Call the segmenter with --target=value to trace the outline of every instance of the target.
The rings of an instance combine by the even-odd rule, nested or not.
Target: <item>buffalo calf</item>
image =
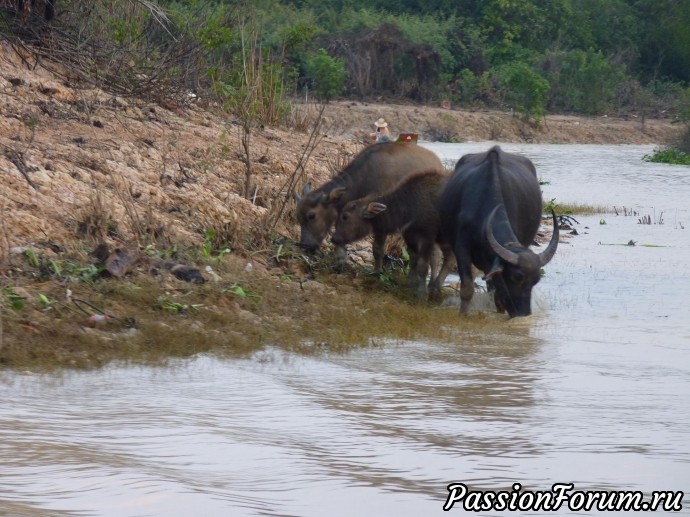
[[[312,190],[308,182],[301,195],[296,195],[297,203],[297,218],[301,227],[300,245],[311,252],[316,251],[336,221],[341,210],[349,201],[373,194],[380,194],[390,189],[406,176],[418,172],[432,169],[443,170],[443,164],[435,153],[417,145],[390,142],[371,145],[362,151],[335,177],[317,189]],[[341,261],[345,258],[344,248],[336,246],[336,254]],[[385,236],[384,241],[376,243],[375,253],[385,248]]]
[[[443,255],[443,273],[444,277],[453,266],[452,252],[441,240],[439,206],[442,190],[448,176],[445,172],[433,169],[411,175],[402,180],[395,188],[381,195],[372,195],[347,203],[340,214],[332,240],[335,245],[341,246],[361,239],[373,232],[375,245],[374,249],[375,269],[379,272],[382,266],[383,249],[376,250],[377,243],[384,242],[387,235],[401,231],[411,259],[408,281],[410,287],[421,300],[427,298],[427,285],[426,280],[435,244],[440,244]],[[440,292],[440,285],[438,291],[432,288],[432,295],[437,296]],[[432,270],[432,283],[435,279],[435,271]]]

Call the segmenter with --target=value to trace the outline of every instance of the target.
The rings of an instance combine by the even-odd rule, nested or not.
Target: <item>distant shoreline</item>
[[[365,138],[373,129],[373,122],[382,116],[388,121],[393,135],[404,133],[418,133],[423,140],[456,142],[473,141],[491,141],[521,143],[602,144],[645,144],[670,145],[684,130],[683,124],[675,124],[669,119],[640,118],[633,115],[628,117],[608,116],[547,115],[538,127],[527,124],[514,114],[498,111],[469,111],[430,106],[402,104],[371,103],[352,101],[333,101],[326,106],[325,117],[336,135]]]

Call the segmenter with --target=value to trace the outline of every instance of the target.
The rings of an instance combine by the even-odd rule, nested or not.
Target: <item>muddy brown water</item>
[[[308,356],[267,349],[245,359],[221,360],[203,356],[162,367],[110,367],[100,371],[34,375],[0,372],[0,515],[158,516],[413,516],[442,515],[449,482],[465,483],[472,490],[510,490],[517,481],[524,489],[548,491],[554,482],[574,483],[576,490],[690,491],[690,168],[646,163],[639,160],[652,146],[503,145],[504,149],[525,154],[536,162],[546,199],[633,208],[639,216],[604,214],[577,217],[579,236],[564,241],[535,291],[533,316],[509,321],[500,318],[482,335],[460,332],[456,343],[389,342],[340,354],[322,350]],[[487,150],[489,144],[428,145],[445,159],[453,161],[464,153]],[[663,211],[663,224],[637,224],[644,214],[656,219]],[[686,494],[680,514],[690,514],[690,502]],[[450,512],[464,513],[460,502]]]

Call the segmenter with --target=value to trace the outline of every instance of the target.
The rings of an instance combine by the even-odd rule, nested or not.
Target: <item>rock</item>
[[[214,282],[218,282],[222,281],[222,278],[212,269],[210,265],[207,265],[205,268],[206,273],[208,273]]]
[[[255,314],[249,311],[242,309],[238,309],[238,315],[241,319],[249,322],[255,325],[259,325],[261,322],[261,318]]]
[[[200,270],[194,267],[177,264],[170,268],[170,272],[178,279],[193,283],[197,283],[202,284],[206,282],[205,278],[201,274]]]
[[[104,265],[105,269],[114,277],[121,278],[131,271],[140,261],[141,257],[139,253],[131,251],[125,248],[117,248],[106,258]]]

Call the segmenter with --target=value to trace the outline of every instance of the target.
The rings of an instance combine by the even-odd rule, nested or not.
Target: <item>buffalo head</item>
[[[340,246],[362,239],[371,233],[372,230],[371,219],[387,209],[386,205],[376,202],[370,202],[367,200],[349,202],[342,210],[337,220],[335,231],[332,237],[332,241],[335,245]]]
[[[311,186],[308,182],[304,187],[302,195],[296,195],[297,207],[297,218],[301,226],[300,246],[311,252],[315,252],[319,247],[338,217],[338,211],[335,205],[340,199],[345,189],[339,186],[329,192],[311,191]]]
[[[559,237],[559,230],[556,217],[552,210],[553,224],[553,233],[547,248],[538,255],[518,242],[499,243],[494,236],[492,226],[492,221],[498,207],[492,211],[487,224],[487,239],[492,250],[499,258],[493,262],[490,272],[486,273],[485,278],[493,283],[496,290],[495,294],[497,307],[506,309],[510,317],[531,315],[531,294],[533,286],[540,281],[541,268],[552,259],[557,249]]]

